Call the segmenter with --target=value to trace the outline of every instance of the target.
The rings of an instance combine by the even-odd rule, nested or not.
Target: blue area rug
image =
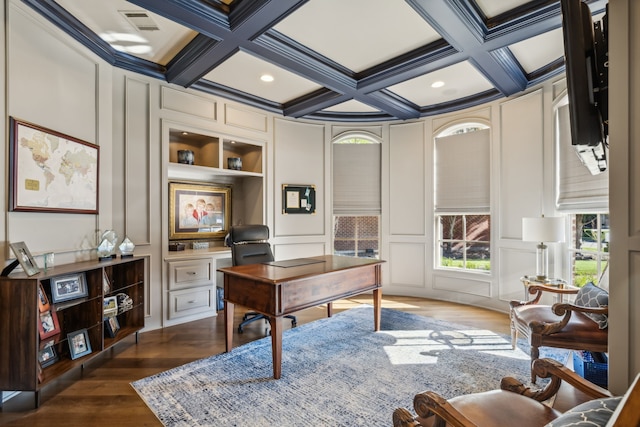
[[[405,407],[411,410],[414,394],[426,390],[433,390],[448,398],[458,395],[498,388],[502,376],[513,376],[527,384],[530,376],[529,347],[523,340],[515,351],[511,349],[510,337],[494,333],[389,309],[382,309],[381,331],[373,332],[373,310],[371,305],[355,308],[285,331],[283,335],[282,379],[273,380],[271,342],[266,338],[235,348],[230,352],[212,356],[133,382],[132,386],[165,426],[262,426],[277,427],[300,426],[390,426],[394,408]],[[546,354],[543,347],[541,357],[553,357],[565,363],[569,353],[560,349]]]

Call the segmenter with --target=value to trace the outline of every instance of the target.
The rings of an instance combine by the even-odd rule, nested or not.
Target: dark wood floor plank
[[[133,337],[128,338],[111,350],[87,363],[83,369],[70,372],[45,388],[41,394],[41,406],[37,410],[31,409],[34,397],[28,392],[6,402],[0,416],[0,425],[19,427],[26,426],[63,427],[88,426],[96,427],[131,426],[162,426],[130,385],[131,382],[189,362],[223,352],[225,347],[224,332],[224,316],[220,316],[157,330],[140,333],[138,345]],[[509,334],[508,314],[458,304],[411,297],[383,296],[383,307],[391,308],[475,327],[486,328],[498,333]],[[260,321],[246,327],[243,334],[235,333],[234,342],[236,346],[264,337],[266,325]],[[312,308],[296,313],[299,325],[326,317],[326,306]],[[371,295],[363,295],[347,300],[335,301],[334,314],[361,304],[372,304]],[[246,310],[238,307],[235,312],[237,325]],[[283,322],[287,330],[291,322]]]

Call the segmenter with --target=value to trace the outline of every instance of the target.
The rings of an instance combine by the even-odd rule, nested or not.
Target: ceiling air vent
[[[123,15],[127,21],[140,31],[155,31],[160,30],[158,26],[149,15],[146,11],[142,10],[137,11],[118,11]]]

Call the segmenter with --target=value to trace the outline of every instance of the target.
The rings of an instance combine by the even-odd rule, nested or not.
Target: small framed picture
[[[107,317],[104,321],[105,326],[105,330],[108,336],[112,338],[116,338],[115,337],[120,328],[120,326],[116,316]]]
[[[105,297],[103,301],[103,316],[104,318],[116,316],[118,312],[117,296],[111,296],[109,297]]]
[[[47,296],[41,283],[39,283],[38,288],[38,303],[39,311],[42,313],[49,310],[50,308],[50,304]]]
[[[60,328],[56,312],[53,310],[47,310],[47,311],[40,313],[40,317],[38,325],[39,333],[41,340],[57,334],[60,333]]]
[[[73,299],[85,297],[88,295],[88,290],[86,282],[86,278],[84,273],[77,273],[69,275],[51,278],[51,293],[53,302],[56,303]]]
[[[83,329],[70,333],[67,335],[70,352],[71,359],[73,360],[86,355],[92,353],[92,349],[87,330]]]
[[[111,292],[111,286],[109,278],[107,274],[106,270],[103,270],[103,294],[105,294],[105,295]]]
[[[31,276],[37,274],[40,270],[32,256],[29,250],[24,242],[19,242],[15,243],[10,243],[10,247],[27,276]]]
[[[56,352],[54,346],[48,346],[43,349],[39,351],[38,357],[41,367],[46,367],[54,363],[59,359]]]

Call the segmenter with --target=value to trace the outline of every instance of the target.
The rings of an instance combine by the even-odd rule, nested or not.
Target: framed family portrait
[[[25,242],[17,242],[15,243],[10,243],[10,247],[24,271],[27,276],[31,276],[37,274],[40,270],[38,266],[26,245]]]
[[[42,285],[42,283],[38,283],[38,304],[39,312],[44,312],[50,309],[50,304],[48,298]]]
[[[73,360],[88,354],[92,353],[92,349],[87,330],[83,329],[67,334],[68,341],[70,352],[71,359]]]
[[[103,317],[115,316],[118,312],[117,296],[111,296],[109,297],[105,297],[103,300]]]
[[[38,325],[39,334],[41,339],[45,339],[54,335],[60,333],[60,328],[57,315],[54,310],[48,310],[41,313],[40,314]]]
[[[52,299],[54,303],[85,297],[88,295],[88,290],[86,282],[86,278],[84,273],[76,273],[73,274],[51,278],[51,291]]]
[[[204,184],[191,183],[169,182],[169,211],[170,231],[169,240],[192,239],[224,239],[230,228],[231,216],[231,188]]]
[[[53,212],[91,214],[98,214],[99,146],[46,128],[11,117],[10,122],[10,210],[17,211]]]

